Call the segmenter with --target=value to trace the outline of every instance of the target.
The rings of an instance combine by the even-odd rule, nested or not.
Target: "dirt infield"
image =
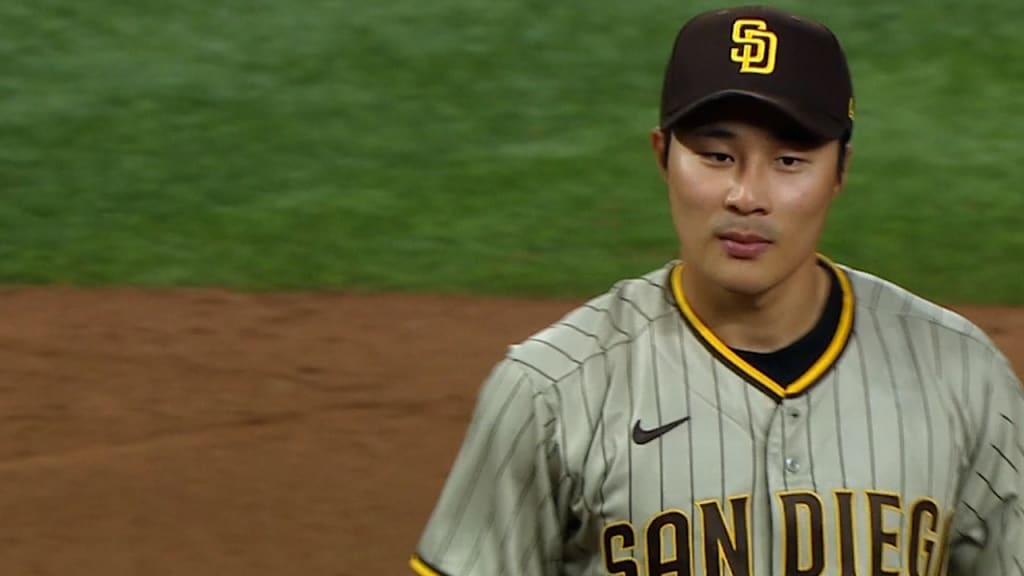
[[[238,294],[212,290],[159,291],[35,288],[0,290],[0,542],[0,565],[6,575],[330,575],[401,574],[459,443],[480,382],[507,345],[550,323],[576,303],[483,300],[461,298],[303,294]],[[1019,371],[1024,367],[1024,310],[958,308],[982,325],[1010,355]]]

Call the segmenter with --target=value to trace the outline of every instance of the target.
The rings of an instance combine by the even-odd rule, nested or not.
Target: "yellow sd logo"
[[[737,19],[734,23],[732,37],[733,42],[739,46],[731,48],[731,60],[741,64],[740,73],[772,74],[775,68],[778,39],[776,34],[769,30],[766,22],[759,19]]]

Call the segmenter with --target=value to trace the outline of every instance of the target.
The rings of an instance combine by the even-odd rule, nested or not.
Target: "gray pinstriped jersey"
[[[467,436],[412,561],[413,570],[426,575],[624,574],[838,575],[933,574],[1024,575],[1024,394],[1006,359],[976,325],[875,276],[822,261],[836,270],[844,288],[844,317],[828,351],[803,377],[786,389],[733,355],[693,314],[679,289],[681,269],[673,263],[642,278],[623,282],[517,346],[496,366],[484,385]]]

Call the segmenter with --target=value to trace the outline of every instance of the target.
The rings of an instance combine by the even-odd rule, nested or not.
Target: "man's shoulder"
[[[587,361],[631,342],[647,331],[653,321],[675,311],[669,287],[669,274],[675,262],[671,262],[660,268],[640,277],[619,281],[608,291],[583,303],[552,324],[509,348],[507,359],[525,366],[545,380],[558,381],[580,368]]]
[[[901,285],[873,274],[844,265],[839,265],[850,281],[856,300],[856,310],[861,322],[865,317],[886,320],[894,319],[916,326],[926,326],[931,329],[973,341],[985,348],[993,348],[994,346],[989,336],[975,323],[953,309],[930,300]]]

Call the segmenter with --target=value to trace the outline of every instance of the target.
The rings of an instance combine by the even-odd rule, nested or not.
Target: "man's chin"
[[[771,268],[763,259],[753,260],[731,260],[717,263],[712,273],[707,275],[712,282],[725,292],[738,297],[756,298],[769,291],[776,281],[771,272]]]
[[[751,298],[756,298],[768,292],[772,284],[766,278],[725,278],[721,283],[721,287],[727,292],[735,296]]]

